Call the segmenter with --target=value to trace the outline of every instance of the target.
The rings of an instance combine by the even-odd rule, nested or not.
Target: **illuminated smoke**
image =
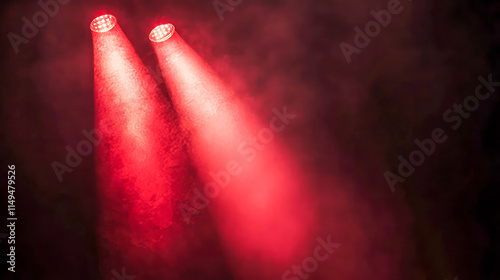
[[[101,143],[97,146],[96,165],[100,206],[99,232],[101,264],[105,272],[124,266],[134,275],[143,279],[150,277],[157,279],[165,279],[172,276],[158,266],[168,267],[166,258],[169,252],[168,244],[172,241],[174,218],[173,201],[179,194],[180,183],[185,175],[187,163],[183,148],[183,141],[176,122],[175,115],[169,104],[144,66],[112,16],[108,16],[109,22],[94,20],[91,27],[94,47],[96,137]]]

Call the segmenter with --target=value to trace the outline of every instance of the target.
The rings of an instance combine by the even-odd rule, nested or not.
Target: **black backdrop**
[[[92,44],[89,23],[101,10],[116,14],[122,28],[143,60],[155,72],[156,61],[146,36],[155,23],[172,22],[181,36],[265,119],[274,107],[286,105],[299,115],[298,121],[282,135],[309,175],[311,189],[318,193],[330,193],[336,188],[343,188],[368,206],[373,216],[364,218],[366,239],[376,238],[364,248],[369,252],[399,236],[407,236],[403,262],[393,269],[408,279],[500,279],[499,258],[499,131],[500,110],[498,94],[494,93],[455,131],[447,130],[448,138],[405,183],[398,183],[394,194],[387,185],[382,173],[397,168],[399,154],[406,156],[414,147],[413,140],[427,138],[435,127],[445,127],[442,117],[443,112],[475,91],[478,76],[492,74],[494,80],[500,80],[498,55],[500,4],[493,1],[400,1],[406,8],[348,64],[339,47],[340,42],[352,43],[355,26],[363,27],[370,19],[370,11],[385,8],[387,1],[276,1],[244,0],[221,20],[210,0],[96,1],[70,0],[25,44],[21,44],[17,55],[7,36],[9,32],[21,34],[22,16],[30,19],[40,8],[36,1],[6,1],[2,1],[1,102],[2,136],[1,140],[2,168],[7,173],[7,164],[15,164],[17,172],[17,272],[13,274],[2,268],[2,279],[99,279],[95,226],[98,215],[93,155],[84,159],[81,165],[59,182],[51,166],[52,161],[64,161],[66,145],[73,147],[83,138],[81,130],[93,128],[93,85]],[[191,247],[192,258],[183,275],[185,279],[233,279],[214,231],[209,213],[196,217],[206,230],[196,238],[196,227],[187,231],[188,238],[205,240]],[[377,228],[382,219],[410,226],[397,228],[380,238]],[[321,219],[325,225],[331,219],[330,206],[336,199],[317,202],[322,206]],[[329,178],[340,178],[349,183],[344,186],[331,184]],[[2,260],[7,252],[7,243],[5,237],[0,244]],[[369,257],[359,265],[360,272],[371,264]],[[6,205],[6,186],[1,192],[2,205]],[[366,272],[358,275],[380,279]],[[1,215],[6,216],[6,207],[2,206]],[[216,267],[207,274],[206,266]]]

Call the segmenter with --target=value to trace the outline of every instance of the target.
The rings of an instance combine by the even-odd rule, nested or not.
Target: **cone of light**
[[[311,236],[314,228],[314,211],[299,171],[293,159],[286,151],[277,136],[269,133],[272,126],[282,128],[284,124],[276,117],[263,122],[256,117],[221,80],[213,71],[181,38],[172,26],[158,26],[151,32],[150,38],[157,55],[163,75],[171,93],[174,105],[180,116],[182,124],[191,132],[191,153],[195,163],[206,183],[203,189],[198,190],[205,196],[237,273],[240,279],[266,279],[280,276],[286,267],[305,252],[309,242],[315,238]],[[197,208],[191,204],[186,208]]]
[[[99,217],[99,246],[101,269],[106,279],[111,279],[114,275],[110,274],[113,269],[120,271],[121,267],[126,267],[128,272],[137,277],[166,279],[168,273],[163,272],[157,267],[165,267],[164,256],[168,253],[169,231],[174,222],[173,217],[172,201],[178,193],[185,168],[186,157],[183,153],[182,140],[173,110],[144,66],[113,16],[105,15],[95,19],[91,24],[94,52],[95,118],[96,126],[95,136],[98,140],[96,159],[96,166],[100,206]]]

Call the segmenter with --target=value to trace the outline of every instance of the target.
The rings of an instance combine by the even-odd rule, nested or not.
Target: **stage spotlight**
[[[106,32],[112,29],[117,23],[117,22],[116,18],[112,15],[106,14],[108,15],[103,15],[98,17],[93,20],[92,21],[90,25],[90,29],[95,32]]]
[[[174,34],[175,30],[174,26],[171,24],[164,24],[156,27],[151,31],[149,35],[149,39],[154,42],[161,42],[167,40]]]
[[[100,204],[99,209],[99,244],[102,279],[112,279],[111,270],[126,266],[139,279],[166,279],[172,277],[170,272],[157,267],[168,267],[174,235],[174,230],[181,221],[176,222],[172,203],[178,199],[186,179],[187,161],[182,134],[177,123],[176,115],[167,99],[158,87],[155,79],[151,76],[113,16],[107,15],[96,18],[91,24],[94,53],[94,93],[96,130],[89,134],[97,144],[96,153],[96,166],[97,190]]]
[[[189,130],[191,151],[194,162],[205,184],[202,188],[192,190],[196,197],[191,204],[180,205],[180,210],[190,220],[193,213],[197,213],[210,204],[210,208],[228,254],[236,269],[237,279],[279,279],[284,271],[300,256],[307,254],[309,241],[314,240],[315,216],[311,199],[295,160],[280,139],[278,133],[274,133],[271,129],[280,130],[289,122],[280,122],[279,116],[287,115],[286,109],[280,108],[273,111],[275,115],[264,121],[260,120],[195,52],[172,28],[170,32],[166,29],[155,30],[150,37],[173,102],[183,124]],[[263,269],[255,270],[256,266]]]

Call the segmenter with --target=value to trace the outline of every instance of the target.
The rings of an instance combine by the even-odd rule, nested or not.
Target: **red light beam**
[[[172,201],[178,193],[186,167],[186,157],[184,151],[182,138],[172,109],[132,47],[112,15],[104,15],[92,21],[91,26],[94,49],[95,116],[100,142],[97,148],[96,163],[100,209],[99,227],[101,266],[106,278],[111,278],[111,270],[126,267],[129,273],[143,279],[166,279],[170,277],[158,267],[165,267],[164,258],[168,251],[167,244],[170,240],[169,231],[174,223]]]
[[[303,184],[301,175],[293,159],[283,147],[278,138],[269,128],[286,125],[275,117],[269,122],[263,123],[242,104],[237,97],[217,76],[213,71],[181,38],[169,24],[154,28],[150,35],[165,81],[171,92],[173,103],[180,116],[182,124],[190,130],[192,155],[200,173],[206,183],[205,189],[200,191],[206,197],[225,243],[225,247],[240,279],[280,279],[282,273],[294,260],[308,253],[309,242],[314,242],[315,214],[309,195]],[[186,206],[191,209],[201,203]]]

